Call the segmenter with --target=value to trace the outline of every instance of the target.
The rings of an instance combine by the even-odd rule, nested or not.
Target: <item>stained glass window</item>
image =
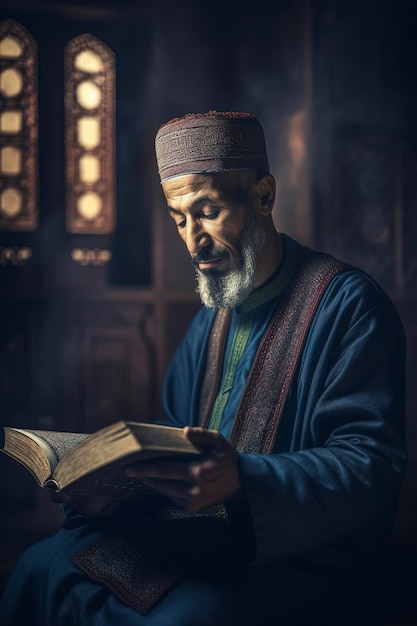
[[[14,20],[9,19],[0,23],[0,230],[19,231],[31,231],[36,229],[38,224],[38,183],[37,179],[38,163],[38,104],[37,81],[37,48],[36,43],[27,30]]]
[[[67,184],[66,205],[66,225],[68,232],[84,234],[108,234],[114,231],[116,219],[115,192],[115,60],[113,52],[100,40],[89,34],[84,34],[70,41],[65,50],[65,102],[66,124],[66,180]]]

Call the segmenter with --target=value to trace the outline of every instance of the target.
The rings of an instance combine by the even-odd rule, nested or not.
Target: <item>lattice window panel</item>
[[[70,41],[65,49],[65,109],[66,131],[66,227],[68,232],[83,234],[109,234],[114,231],[116,220],[115,189],[115,58],[113,52],[100,40],[89,34],[84,34]]]
[[[34,231],[38,225],[38,108],[37,75],[37,46],[35,41],[23,26],[10,18],[0,23],[0,231]]]

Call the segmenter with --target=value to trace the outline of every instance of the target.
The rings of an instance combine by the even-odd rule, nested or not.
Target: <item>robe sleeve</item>
[[[299,555],[354,532],[372,520],[387,517],[387,510],[396,504],[405,468],[406,452],[404,428],[405,342],[403,327],[393,304],[371,279],[360,272],[353,271],[335,278],[327,290],[311,326],[298,370],[288,397],[286,410],[293,422],[291,451],[268,455],[239,454],[240,473],[252,520],[256,546],[256,563]]]

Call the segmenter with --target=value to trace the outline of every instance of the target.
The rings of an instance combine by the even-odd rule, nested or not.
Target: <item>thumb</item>
[[[197,446],[206,451],[216,449],[221,450],[226,448],[230,445],[224,437],[219,432],[198,427],[190,427],[188,426],[184,428],[184,433],[187,439]]]

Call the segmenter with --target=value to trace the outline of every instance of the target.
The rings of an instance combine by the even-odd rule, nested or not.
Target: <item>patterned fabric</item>
[[[266,174],[269,170],[263,129],[256,117],[247,113],[232,113],[211,111],[205,114],[189,114],[181,118],[175,118],[159,128],[155,141],[155,148],[159,174],[162,181],[173,176],[192,173],[203,173],[242,169],[253,169]]]

